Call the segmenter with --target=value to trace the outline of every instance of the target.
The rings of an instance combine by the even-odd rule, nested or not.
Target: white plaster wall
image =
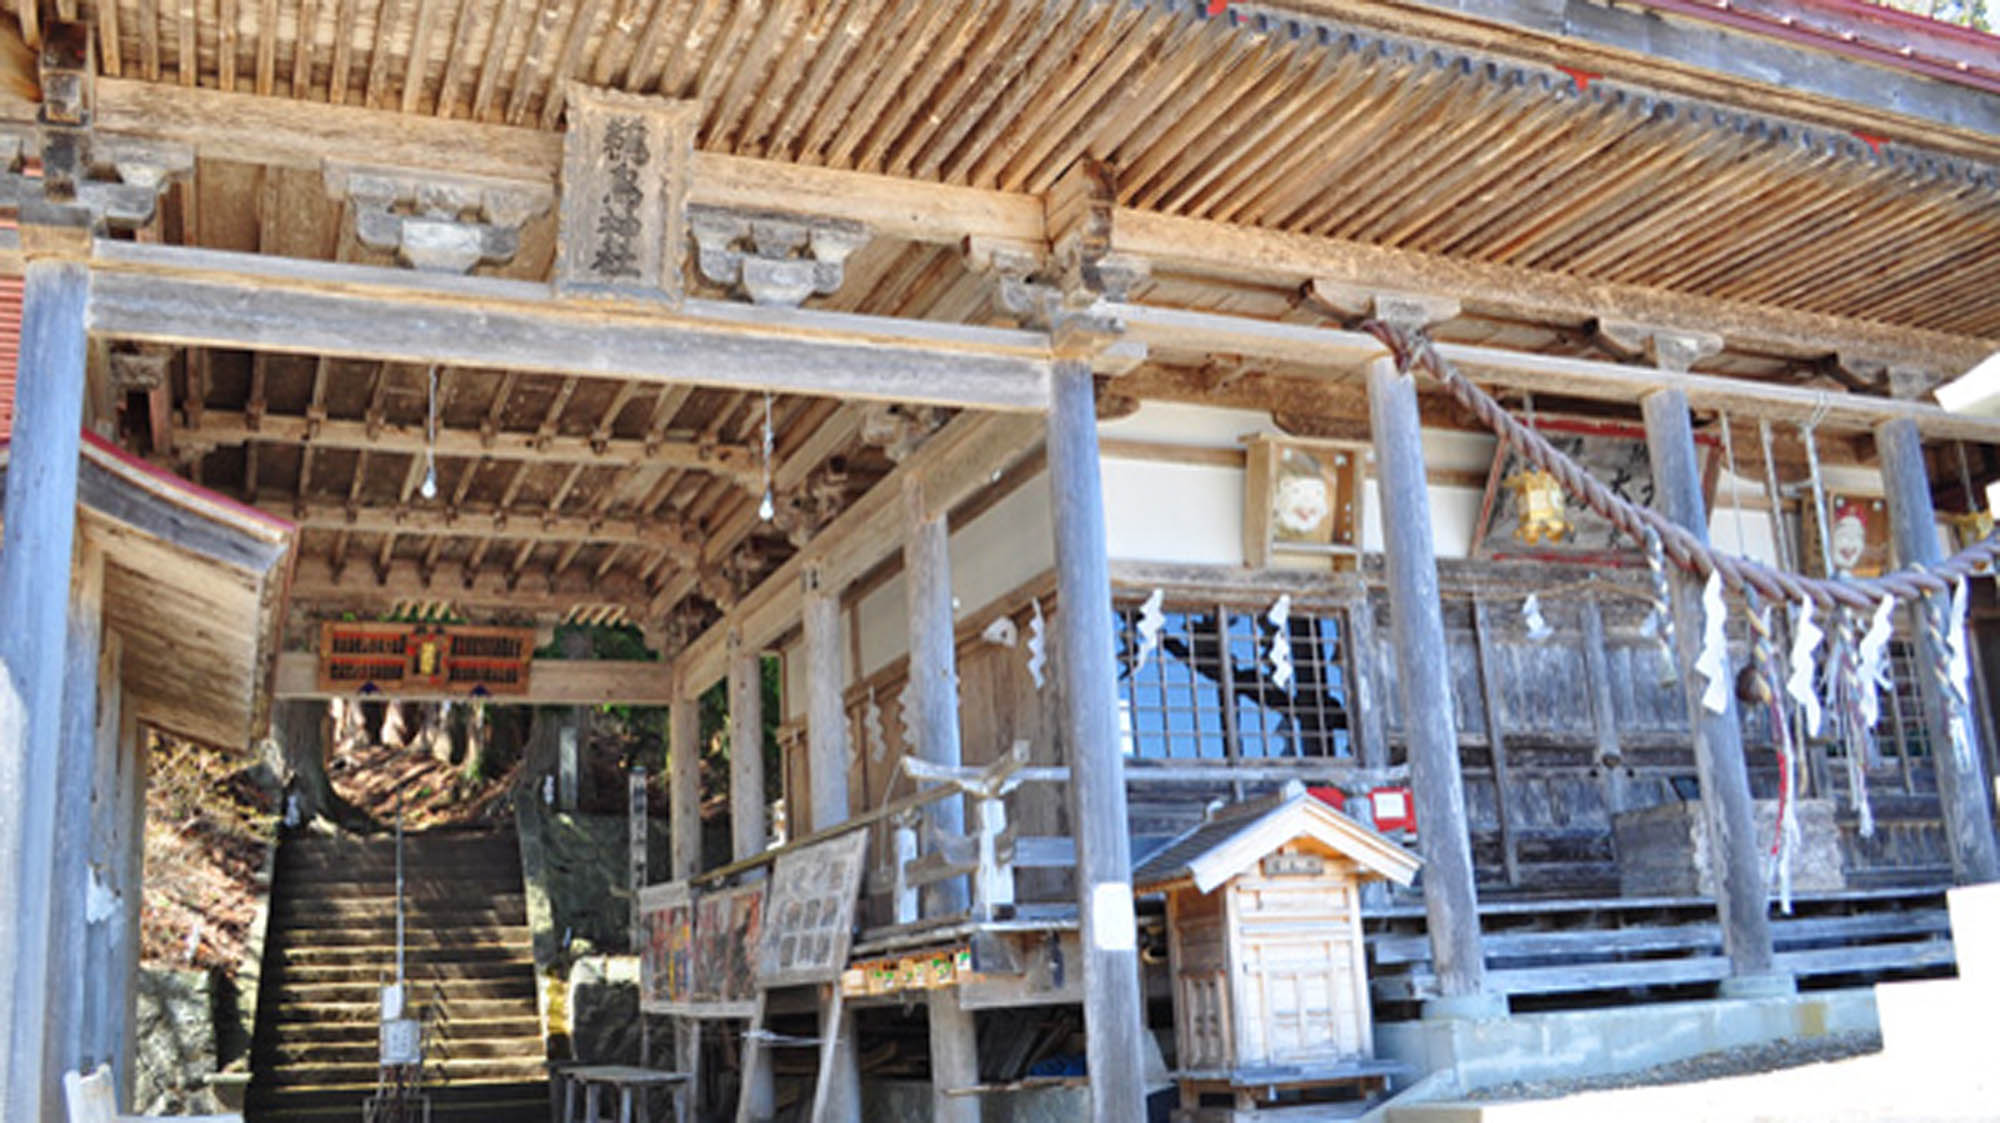
[[[965,526],[953,529],[950,541],[952,582],[957,617],[963,618],[1049,569],[1053,562],[1052,509],[1046,472],[1035,475]],[[907,652],[906,589],[900,573],[864,597],[854,613],[860,628],[860,668],[854,673],[865,677]]]

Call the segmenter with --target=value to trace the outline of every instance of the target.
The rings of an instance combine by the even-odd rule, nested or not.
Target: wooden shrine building
[[[1998,877],[1991,794],[1997,609],[1987,580],[1953,604],[1950,554],[1987,538],[1983,487],[2000,476],[2000,419],[1944,410],[1931,394],[2000,350],[2000,82],[1992,36],[1835,0],[1740,4],[1161,0],[6,0],[27,53],[0,84],[0,271],[24,277],[0,570],[0,883],[14,892],[0,938],[6,1119],[60,1119],[60,1075],[126,1056],[72,1021],[56,953],[84,949],[74,978],[123,979],[79,902],[90,877],[62,848],[98,762],[107,670],[75,653],[120,639],[139,721],[235,745],[263,736],[267,706],[341,695],[320,673],[320,624],[437,609],[478,626],[636,625],[663,662],[537,664],[522,702],[670,704],[671,881],[711,890],[753,881],[800,844],[868,831],[852,959],[967,955],[968,985],[926,989],[932,1117],[980,1117],[979,1011],[1044,1003],[1081,1007],[1090,1116],[1140,1120],[1151,1072],[1174,1071],[1159,898],[1132,893],[1134,865],[1226,804],[1299,782],[1339,793],[1422,856],[1419,890],[1367,899],[1377,1017],[1522,1017],[1556,985],[1506,956],[1515,920],[1618,896],[1617,816],[1699,800],[1714,898],[1650,904],[1707,925],[1658,985],[1779,997],[1856,970],[1788,932],[1874,931],[1852,904]],[[105,575],[101,616],[78,615],[100,527],[99,476],[157,490],[167,472],[258,564],[136,566],[151,607],[193,619],[160,651]],[[730,759],[730,853],[703,853],[695,697],[726,680],[736,744],[759,736],[762,666],[782,661],[782,777],[751,752]],[[1846,887],[1824,917],[1774,917],[1759,810],[1819,798]],[[843,1024],[866,997],[829,1019],[813,1103],[854,1120],[867,1080]],[[1848,691],[1822,733],[1778,695],[1787,658]],[[771,1116],[769,1067],[748,1044],[742,1118]],[[1868,963],[1937,967],[1939,950],[1901,945]],[[464,697],[469,680],[439,673],[411,697]],[[1828,642],[1790,655],[1807,602]],[[786,842],[774,845],[768,791],[783,792]],[[200,531],[166,509],[160,535]]]

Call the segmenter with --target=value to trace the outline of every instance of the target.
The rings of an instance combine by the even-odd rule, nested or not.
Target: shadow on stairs
[[[395,978],[395,841],[294,835],[281,843],[273,886],[246,1117],[253,1122],[358,1120],[377,1083],[380,988]],[[425,1088],[431,1094],[433,1123],[539,1121],[548,1116],[546,1052],[538,1015],[533,961],[517,844],[512,832],[439,831],[405,836],[406,973],[411,1011],[425,1022]]]

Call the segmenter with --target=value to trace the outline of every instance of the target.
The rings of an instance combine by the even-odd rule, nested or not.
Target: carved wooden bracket
[[[1596,339],[1615,354],[1630,360],[1643,359],[1664,370],[1685,374],[1695,363],[1720,353],[1723,348],[1723,339],[1717,334],[1668,328],[1652,325],[1610,320],[1598,320],[1595,332]]]
[[[1427,294],[1391,291],[1316,278],[1308,283],[1305,295],[1310,301],[1348,321],[1375,319],[1405,332],[1423,331],[1455,318],[1461,313],[1460,302],[1455,299]]]
[[[945,420],[944,411],[933,407],[883,403],[876,403],[866,407],[862,420],[860,435],[863,443],[883,449],[891,461],[900,462],[923,443]]]
[[[94,43],[90,26],[82,22],[54,22],[45,27],[36,72],[43,94],[35,126],[0,129],[0,205],[19,208],[25,249],[58,248],[63,252],[87,252],[88,239],[106,228],[133,229],[151,222],[159,194],[171,177],[189,172],[193,166],[193,148],[185,144],[96,134],[94,127]],[[25,175],[26,156],[39,157],[40,175]]]
[[[843,282],[845,261],[871,239],[867,228],[858,223],[771,212],[751,212],[691,204],[687,209],[690,231],[697,247],[697,260],[702,276],[758,304],[797,307],[811,295],[831,295]]]
[[[431,175],[392,169],[328,164],[324,179],[329,196],[346,199],[353,208],[355,233],[361,244],[395,253],[401,262],[423,271],[464,273],[483,262],[505,262],[518,251],[521,226],[549,210],[555,200],[552,187],[519,181]]]
[[[172,348],[156,345],[140,345],[135,349],[112,350],[108,355],[107,372],[111,387],[119,393],[152,391],[164,385],[173,355]]]

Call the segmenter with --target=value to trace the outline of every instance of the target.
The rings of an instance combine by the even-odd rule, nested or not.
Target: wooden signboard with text
[[[561,295],[676,304],[684,292],[685,204],[697,110],[694,102],[639,96],[571,83],[567,93],[568,132],[565,139],[556,286]]]

